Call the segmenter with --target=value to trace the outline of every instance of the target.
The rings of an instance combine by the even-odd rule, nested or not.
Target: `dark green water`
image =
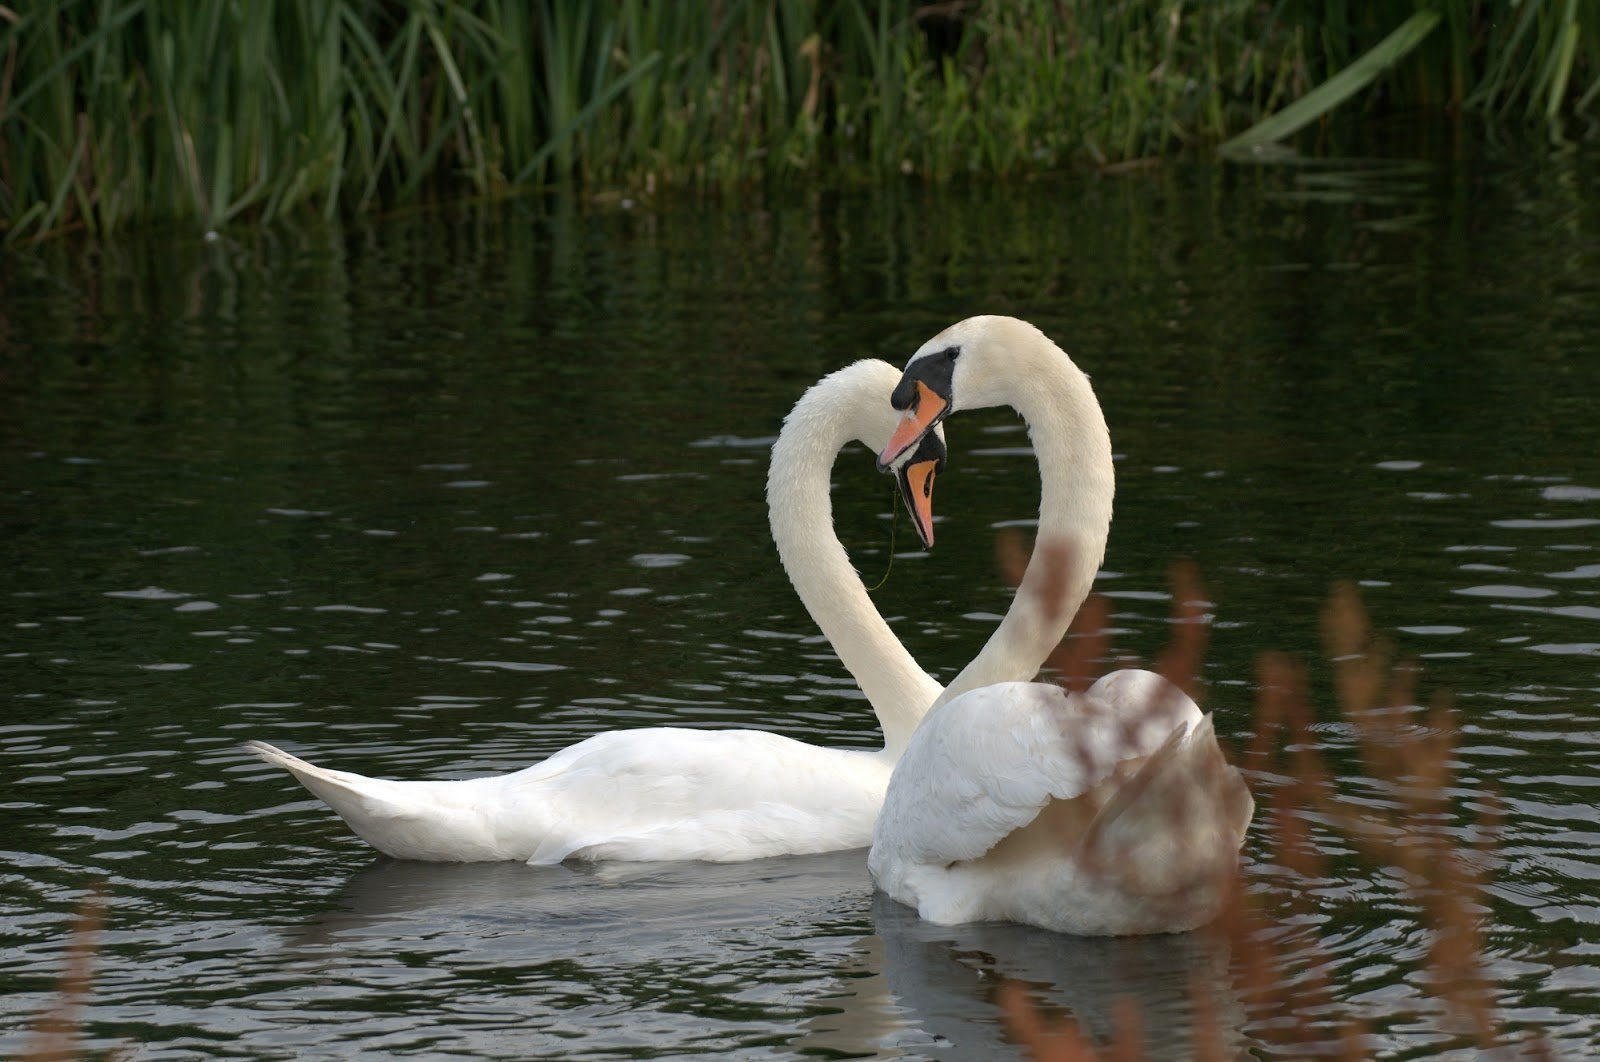
[[[859,355],[902,361],[945,324],[979,311],[1024,315],[1061,341],[1095,378],[1119,458],[1118,512],[1100,588],[1113,600],[1115,652],[1151,658],[1167,643],[1167,563],[1194,558],[1216,606],[1205,675],[1220,734],[1242,749],[1251,733],[1257,655],[1283,649],[1310,660],[1322,747],[1351,806],[1387,806],[1358,763],[1320,663],[1318,611],[1335,581],[1358,582],[1377,629],[1425,664],[1422,691],[1452,690],[1462,734],[1455,803],[1468,813],[1497,791],[1508,813],[1484,915],[1484,941],[1504,1027],[1545,1032],[1569,1056],[1600,1050],[1600,772],[1600,158],[1568,154],[1534,160],[1380,159],[1273,169],[1174,169],[1102,180],[723,203],[525,207],[201,241],[171,236],[94,249],[59,244],[0,263],[0,516],[9,552],[0,600],[4,838],[0,843],[0,1050],[15,1052],[60,976],[69,916],[89,883],[109,881],[110,914],[84,1019],[92,1046],[136,1045],[140,1057],[394,1053],[454,1056],[848,1053],[973,1058],[1006,1053],[991,993],[1002,975],[1103,1031],[1113,998],[1132,993],[1178,1052],[1191,980],[1220,987],[1227,1040],[1240,1052],[1287,1058],[1271,1008],[1233,991],[1228,956],[1194,938],[1090,942],[997,925],[939,930],[873,893],[862,852],[724,866],[448,867],[384,863],[285,776],[239,751],[257,737],[366,774],[434,778],[516,769],[601,729],[660,723],[754,726],[845,746],[873,743],[873,721],[789,589],[768,539],[763,497],[766,451],[787,408],[815,378]],[[1398,1057],[1457,1048],[1419,971],[1427,939],[1392,872],[1347,858],[1335,842],[1316,881],[1263,858],[1257,833],[1246,876],[1277,926],[1272,945],[1311,959],[1332,979],[1336,1007],[1368,1022],[1373,1052]],[[1010,597],[991,562],[995,529],[1033,516],[1038,480],[1019,423],[995,413],[953,419],[938,550],[900,555],[879,604],[920,660],[947,678],[970,656]],[[865,452],[848,452],[835,475],[840,532],[872,582],[889,557],[889,494]],[[1287,923],[1295,895],[1311,898],[1315,916]],[[1257,798],[1270,807],[1276,781],[1257,775]]]

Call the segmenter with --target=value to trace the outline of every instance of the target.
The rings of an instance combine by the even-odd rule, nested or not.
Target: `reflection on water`
[[[1381,632],[1425,665],[1422,695],[1451,690],[1461,727],[1456,804],[1469,815],[1493,789],[1508,811],[1484,932],[1502,1014],[1512,1028],[1543,1028],[1567,1054],[1593,1050],[1600,924],[1593,812],[1600,698],[1600,385],[1600,207],[1593,156],[1573,154],[1517,165],[1409,161],[1184,170],[992,190],[903,186],[868,195],[618,213],[566,204],[188,243],[168,236],[92,250],[50,246],[0,263],[0,523],[13,557],[0,606],[8,713],[0,725],[7,835],[0,857],[0,1050],[14,1050],[56,983],[69,913],[88,881],[109,879],[112,907],[87,1020],[95,1045],[138,1043],[146,1055],[446,1052],[465,1055],[836,1052],[977,1057],[1007,1054],[991,996],[999,978],[1020,979],[1040,1005],[1104,1034],[1111,999],[1133,992],[1181,1053],[1192,981],[1216,986],[1230,1043],[1271,1056],[1275,1015],[1229,993],[1228,957],[1192,937],[1097,943],[995,925],[941,930],[872,895],[861,852],[733,866],[419,867],[382,863],[291,781],[237,749],[254,736],[363,773],[434,778],[516,769],[600,729],[659,724],[761,727],[840,746],[873,744],[873,721],[777,570],[761,499],[767,445],[801,389],[851,356],[903,359],[939,327],[976,310],[1019,313],[1059,336],[1095,378],[1118,451],[1118,513],[1100,587],[1112,600],[1115,654],[1150,658],[1166,643],[1168,560],[1195,558],[1217,609],[1206,676],[1224,740],[1249,740],[1256,654],[1282,648],[1311,658],[1320,750],[1337,768],[1340,800],[1384,808],[1331,704],[1316,617],[1333,580],[1356,581]],[[994,528],[1030,523],[1038,491],[1029,447],[1014,418],[998,413],[954,420],[937,551],[915,553],[867,453],[846,453],[834,477],[839,531],[870,583],[894,562],[879,605],[917,657],[948,678],[979,646],[1010,595],[991,562]],[[1444,1046],[1418,962],[1428,947],[1397,879],[1355,863],[1329,831],[1313,832],[1330,860],[1314,882],[1249,852],[1248,881],[1267,907],[1311,895],[1316,917],[1280,926],[1273,946],[1324,965],[1341,1006],[1368,1019],[1380,1051],[1424,1053]],[[1257,800],[1270,809],[1279,780],[1257,771]]]
[[[1011,1056],[994,1002],[994,990],[1004,981],[1019,982],[1045,1014],[1072,1015],[1086,1035],[1105,1040],[1113,1033],[1116,1007],[1131,999],[1137,1005],[1144,1029],[1143,1043],[1153,1057],[1179,1057],[1191,1053],[1192,993],[1196,985],[1217,986],[1224,996],[1215,1001],[1224,1043],[1240,1049],[1243,1009],[1227,995],[1227,947],[1209,935],[1112,939],[1075,938],[1011,925],[936,926],[919,920],[911,910],[878,893],[872,900],[873,934],[862,938],[839,991],[819,998],[839,1009],[808,1021],[804,1035],[788,1045],[796,1049],[869,1050],[880,1056],[921,1055],[958,1048],[965,1057]]]
[[[267,986],[264,992],[212,999],[207,1021],[230,1028],[273,1029],[275,1010],[294,1010],[308,980],[339,1003],[338,1024],[297,1014],[269,1040],[275,1049],[290,1052],[426,1044],[435,1051],[500,1049],[527,1056],[557,1052],[567,1043],[602,1052],[674,1043],[708,1051],[782,1044],[786,1051],[837,1051],[899,1057],[960,1046],[964,1055],[1004,1054],[1005,1039],[990,999],[1001,978],[1021,980],[1038,1000],[1106,1034],[1115,1002],[1129,994],[1143,1006],[1158,1051],[1183,1049],[1191,984],[1223,982],[1227,954],[1205,936],[1088,941],[1009,926],[936,927],[873,892],[859,851],[730,865],[660,864],[545,869],[503,865],[440,866],[379,861],[357,871],[325,901],[327,910],[268,935],[238,925],[214,928],[184,946],[185,959],[171,973],[201,982],[243,977]],[[139,1027],[138,1007],[122,1006],[115,1023]]]

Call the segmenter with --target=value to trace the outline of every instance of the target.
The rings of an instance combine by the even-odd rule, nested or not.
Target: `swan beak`
[[[924,549],[931,549],[934,544],[934,535],[932,501],[934,482],[937,475],[943,469],[944,461],[941,456],[923,459],[914,458],[900,467],[897,474],[897,480],[902,496]]]
[[[886,471],[895,460],[909,449],[940,421],[949,408],[950,402],[922,381],[918,379],[915,383],[915,398],[905,410],[899,424],[885,448],[878,457],[878,467]]]

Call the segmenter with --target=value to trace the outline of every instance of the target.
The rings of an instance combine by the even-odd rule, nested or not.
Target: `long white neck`
[[[807,391],[788,416],[773,450],[767,486],[770,523],[781,561],[802,602],[872,706],[882,728],[887,752],[896,758],[941,690],[938,682],[920,668],[876,610],[834,529],[830,493],[831,468],[840,449],[858,439],[875,451],[886,444],[898,420],[887,399],[900,373],[886,362],[866,360],[834,372]]]
[[[1010,404],[1026,421],[1042,477],[1040,515],[1033,555],[1005,617],[977,656],[951,682],[938,699],[939,705],[966,691],[999,682],[1031,679],[1060,642],[1090,589],[1102,561],[1110,529],[1115,476],[1108,428],[1088,378],[1057,345],[1031,326],[1008,331],[1006,356],[995,361],[1005,374],[996,381],[992,404]]]

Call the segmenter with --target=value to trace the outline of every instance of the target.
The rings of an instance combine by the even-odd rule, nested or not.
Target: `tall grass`
[[[1511,1031],[1498,1011],[1482,938],[1488,871],[1494,865],[1503,809],[1492,793],[1464,796],[1454,772],[1457,738],[1454,710],[1442,696],[1425,709],[1416,700],[1417,666],[1395,661],[1392,647],[1375,635],[1355,589],[1339,585],[1321,615],[1325,647],[1333,664],[1334,698],[1355,740],[1365,784],[1382,792],[1383,800],[1341,800],[1335,769],[1324,756],[1304,666],[1284,653],[1264,653],[1258,658],[1256,711],[1251,744],[1240,760],[1262,780],[1274,780],[1254,823],[1258,866],[1286,876],[1300,887],[1267,903],[1240,871],[1228,890],[1229,901],[1217,923],[1196,931],[1224,941],[1231,958],[1230,987],[1256,1017],[1248,1037],[1262,1050],[1289,1057],[1332,1056],[1357,1060],[1373,1053],[1370,1020],[1403,1021],[1413,1034],[1429,1028],[1436,1046],[1532,1058],[1553,1058],[1551,1046],[1538,1033]],[[1400,898],[1424,947],[1410,981],[1443,1005],[1423,1014],[1387,1013],[1367,1002],[1365,1020],[1332,982],[1333,948],[1314,931],[1329,893],[1311,886],[1328,881],[1330,853],[1358,858],[1376,875],[1402,882]],[[1064,1062],[1144,1059],[1144,1016],[1130,999],[1117,1009],[1108,1042],[1097,1042],[1075,1021],[1048,1023],[1021,984],[1004,985],[996,997],[1011,1037],[1034,1059]],[[1173,641],[1156,667],[1196,695],[1206,636],[1197,604],[1205,598],[1192,566],[1176,565],[1172,572],[1175,607]],[[1109,611],[1102,598],[1091,597],[1050,665],[1074,688],[1087,688],[1106,652]],[[1238,1049],[1239,1029],[1225,1030],[1216,984],[1191,984],[1191,1057],[1222,1060]],[[1001,568],[1017,583],[1026,557],[1026,546],[1000,540]],[[1281,947],[1285,925],[1295,926],[1300,938],[1291,950]],[[1462,805],[1479,808],[1475,818],[1464,815]]]
[[[638,0],[228,0],[33,0],[0,7],[0,221],[10,238],[81,227],[101,232],[156,219],[185,219],[208,229],[312,208],[326,213],[441,194],[495,195],[560,181],[647,190],[661,183],[715,185],[761,179],[863,181],[895,174],[1008,174],[1066,165],[1115,165],[1222,142],[1250,128],[1254,140],[1274,139],[1333,111],[1445,110],[1492,120],[1558,124],[1600,110],[1600,25],[1590,0],[1505,5],[1494,0],[1396,0],[1355,5],[1342,0],[1125,0],[1116,4],[1084,0],[738,0],[669,4]],[[1258,124],[1298,101],[1299,109],[1265,129]]]

